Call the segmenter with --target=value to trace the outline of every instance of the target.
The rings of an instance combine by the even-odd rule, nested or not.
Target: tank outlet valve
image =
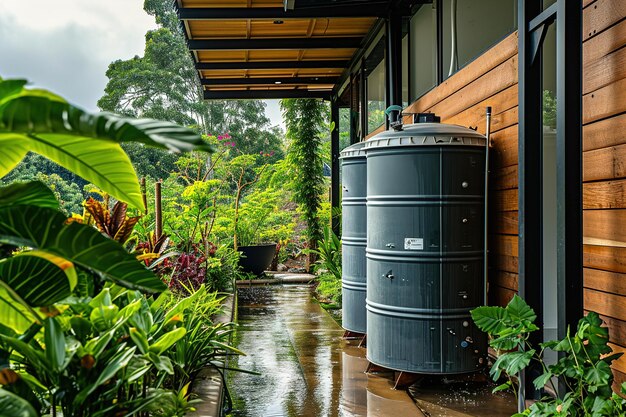
[[[385,274],[383,276],[384,278],[388,278],[388,279],[392,280],[396,277],[393,274],[393,273],[391,270],[389,271]]]
[[[395,248],[395,244],[391,243],[387,243],[385,246],[390,249],[391,249]]]
[[[461,347],[463,348],[467,348],[469,345],[470,344],[466,341],[462,341],[460,344]]]

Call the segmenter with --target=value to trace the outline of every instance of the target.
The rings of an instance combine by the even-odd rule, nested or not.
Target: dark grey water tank
[[[366,333],[366,311],[365,307],[366,291],[366,259],[365,255],[366,243],[366,198],[367,180],[366,173],[367,167],[364,149],[365,143],[361,142],[345,148],[340,154],[342,169],[342,324],[345,329],[353,332]]]
[[[405,125],[403,131],[387,131],[366,142],[367,168],[367,357],[370,362],[391,369],[416,373],[449,374],[472,372],[482,368],[486,351],[486,337],[473,324],[469,311],[485,303],[484,256],[485,136],[460,126],[435,123]]]

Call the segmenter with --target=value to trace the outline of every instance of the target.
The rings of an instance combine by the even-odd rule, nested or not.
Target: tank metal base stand
[[[407,372],[400,372],[396,371],[394,374],[394,390],[403,390],[407,388],[424,377],[423,375]]]
[[[360,342],[358,346],[360,348],[366,348],[367,346],[367,335],[363,335]]]
[[[383,366],[376,365],[370,362],[369,362],[365,372],[368,374],[374,374],[389,373],[393,372],[393,371],[387,368],[381,367]]]
[[[343,335],[343,338],[347,340],[355,340],[360,339],[364,337],[364,334],[362,333],[346,330]]]

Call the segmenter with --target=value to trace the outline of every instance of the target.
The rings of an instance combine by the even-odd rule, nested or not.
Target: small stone
[[[282,272],[284,272],[288,270],[287,266],[283,264],[278,264],[277,269],[277,271]]]
[[[306,271],[306,269],[305,268],[301,268],[295,267],[297,268],[291,268],[286,272],[295,273],[305,273]]]

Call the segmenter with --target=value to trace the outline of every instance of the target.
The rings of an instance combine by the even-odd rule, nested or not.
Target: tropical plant
[[[127,215],[127,204],[119,201],[115,202],[113,209],[108,209],[107,200],[100,202],[91,197],[84,203],[84,212],[82,216],[72,216],[75,220],[88,225],[94,224],[100,232],[112,239],[122,244],[126,243],[130,238],[134,228],[140,218],[139,216],[131,217]]]
[[[540,367],[544,372],[533,381],[535,388],[541,391],[547,385],[551,386],[553,392],[558,392],[553,384],[556,379],[567,387],[567,392],[556,398],[546,396],[515,417],[528,416],[538,417],[557,416],[587,417],[618,416],[626,416],[626,400],[612,391],[613,375],[609,365],[623,354],[613,352],[608,344],[609,338],[608,330],[596,312],[590,312],[580,320],[574,334],[568,329],[566,335],[562,340],[550,341],[534,346],[529,341],[530,334],[540,328],[534,324],[536,314],[517,294],[506,307],[482,306],[471,311],[472,317],[478,327],[490,335],[490,344],[498,354],[498,358],[492,367],[490,372],[495,382],[505,373],[509,380],[495,389],[496,391],[515,387],[512,378],[533,363]],[[549,349],[560,354],[559,360],[553,364],[544,363],[544,353]],[[626,383],[621,386],[622,394],[626,394]]]
[[[299,204],[307,225],[308,248],[315,249],[321,237],[321,226],[316,214],[320,207],[324,181],[321,151],[321,134],[328,111],[328,107],[321,101],[310,99],[283,99],[281,105],[287,128],[287,137],[290,141],[288,152],[288,158],[295,172],[294,179],[294,201]],[[309,258],[309,264],[314,261],[310,253]]]
[[[244,191],[249,187],[256,183],[268,165],[266,164],[255,170],[256,160],[256,155],[239,155],[231,160],[228,165],[227,173],[231,181],[235,188],[233,225],[233,246],[236,251],[240,245],[238,239],[241,232],[239,226],[240,204]]]
[[[318,242],[318,247],[316,250],[312,249],[307,250],[317,254],[319,258],[317,263],[320,267],[333,275],[336,280],[341,281],[342,273],[342,261],[341,257],[342,253],[341,241],[329,226],[323,227],[323,239]]]
[[[159,356],[185,333],[184,327],[161,331],[163,327],[150,327],[146,343],[133,332],[123,334],[132,318],[136,327],[146,323],[145,297],[136,291],[126,291],[122,287],[149,292],[161,292],[167,287],[119,244],[88,225],[70,221],[59,209],[59,203],[50,189],[40,182],[14,183],[0,189],[0,244],[11,245],[13,252],[3,247],[0,263],[0,370],[7,375],[0,389],[1,412],[11,409],[12,415],[36,416],[48,409],[56,416],[58,404],[67,416],[101,416],[135,412],[156,399],[136,381],[153,368],[156,382],[171,369]],[[108,114],[91,115],[69,104],[58,96],[44,90],[26,89],[24,80],[0,80],[0,177],[4,176],[23,159],[29,150],[42,154],[93,183],[103,190],[137,208],[143,207],[138,181],[119,143],[133,141],[175,151],[212,149],[199,136],[187,129],[154,120],[134,120]],[[94,283],[103,279],[112,283],[92,299]],[[140,346],[130,346],[126,341],[130,339],[140,341]],[[136,360],[137,350],[144,356]]]
[[[122,142],[137,142],[177,152],[195,150],[213,150],[198,135],[188,129],[170,123],[147,119],[131,119],[105,113],[92,115],[68,103],[61,97],[45,90],[25,88],[26,80],[0,80],[0,177],[6,176],[30,151],[43,155],[96,185],[104,191],[136,208],[144,208],[138,181],[131,163],[121,147]]]

